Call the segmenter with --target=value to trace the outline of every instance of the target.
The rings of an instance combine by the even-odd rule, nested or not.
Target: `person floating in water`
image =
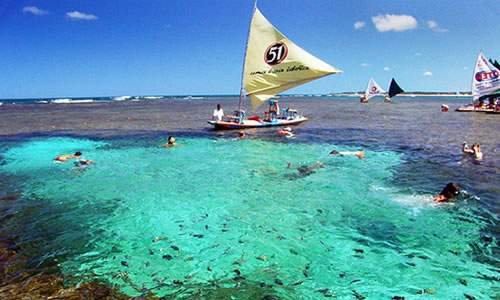
[[[224,113],[222,108],[220,104],[217,104],[217,107],[213,112],[212,120],[218,121],[222,121],[224,116]]]
[[[434,196],[433,200],[436,202],[446,202],[451,201],[456,198],[459,194],[461,189],[460,188],[458,184],[449,182],[438,195]]]
[[[285,127],[277,131],[277,133],[278,135],[288,137],[286,138],[294,137],[295,135],[292,130],[293,129],[289,127]]]
[[[238,136],[239,139],[245,139],[246,137],[246,135],[244,131],[239,131]]]
[[[361,159],[365,158],[365,153],[363,150],[357,151],[342,151],[332,150],[330,153],[330,155],[335,156],[355,156]]]
[[[67,154],[59,155],[56,157],[54,159],[55,162],[62,162],[60,163],[66,162],[69,160],[73,159],[77,159],[81,158],[82,154],[80,151],[78,151],[73,154]]]
[[[167,140],[167,143],[162,146],[168,148],[173,147],[177,145],[176,143],[176,139],[172,136],[169,136]]]
[[[478,160],[482,160],[483,156],[483,154],[480,147],[480,144],[473,144],[472,147],[469,147],[465,141],[462,146],[462,152],[465,154],[470,154],[474,156],[474,159]]]

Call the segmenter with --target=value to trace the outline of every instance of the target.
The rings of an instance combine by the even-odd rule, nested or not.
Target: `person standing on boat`
[[[278,101],[276,100],[270,100],[269,103],[269,119],[271,120],[276,119],[280,112],[279,109]]]
[[[212,119],[218,121],[222,121],[223,117],[224,117],[224,113],[222,108],[220,104],[217,104],[217,108],[213,111],[213,115]]]

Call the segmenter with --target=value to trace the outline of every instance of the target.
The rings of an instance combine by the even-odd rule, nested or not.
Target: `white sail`
[[[373,78],[371,78],[368,83],[367,90],[366,88],[365,95],[367,100],[375,96],[380,95],[384,95],[386,92],[375,82]]]
[[[247,46],[243,76],[243,85],[247,94],[251,98],[252,106],[255,108],[268,99],[281,92],[330,74],[342,72],[319,59],[313,56],[298,46],[281,33],[267,20],[256,7],[251,22]]]
[[[476,61],[473,77],[472,84],[472,91],[473,99],[475,100],[483,96],[495,93],[496,92],[500,92],[500,71],[488,61],[482,52],[480,52]]]

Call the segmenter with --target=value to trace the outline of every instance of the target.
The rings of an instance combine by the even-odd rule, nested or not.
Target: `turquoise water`
[[[431,194],[418,194],[393,184],[396,169],[404,162],[401,154],[389,151],[367,151],[365,160],[349,157],[327,157],[331,149],[356,150],[327,144],[278,143],[251,139],[245,140],[194,138],[181,139],[179,147],[167,149],[158,147],[162,140],[136,141],[130,140],[110,141],[67,138],[46,138],[27,141],[5,150],[0,172],[22,179],[22,199],[15,203],[26,244],[35,243],[39,258],[33,262],[37,267],[57,263],[70,284],[99,279],[114,285],[133,297],[149,291],[158,296],[175,295],[180,297],[203,293],[210,295],[239,285],[247,290],[239,298],[270,294],[286,298],[314,299],[331,296],[350,298],[361,295],[370,298],[389,298],[393,296],[451,299],[464,297],[464,293],[485,299],[498,291],[495,279],[497,271],[490,265],[475,260],[472,254],[485,225],[482,220],[466,214],[457,207],[474,201],[468,198],[457,204],[434,205]],[[70,153],[81,150],[87,159],[95,160],[95,164],[85,169],[76,169],[70,164],[54,164],[51,159],[60,153]],[[296,167],[313,164],[319,160],[326,165],[305,176],[300,175]]]

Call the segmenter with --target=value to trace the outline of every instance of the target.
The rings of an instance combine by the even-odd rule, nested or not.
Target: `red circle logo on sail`
[[[475,74],[475,77],[476,81],[481,81],[491,79],[495,79],[499,77],[499,72],[495,70],[488,72],[482,71]]]
[[[264,58],[266,63],[269,65],[273,66],[278,64],[282,62],[287,56],[288,52],[288,48],[285,44],[281,42],[278,42],[271,45],[266,49]]]

